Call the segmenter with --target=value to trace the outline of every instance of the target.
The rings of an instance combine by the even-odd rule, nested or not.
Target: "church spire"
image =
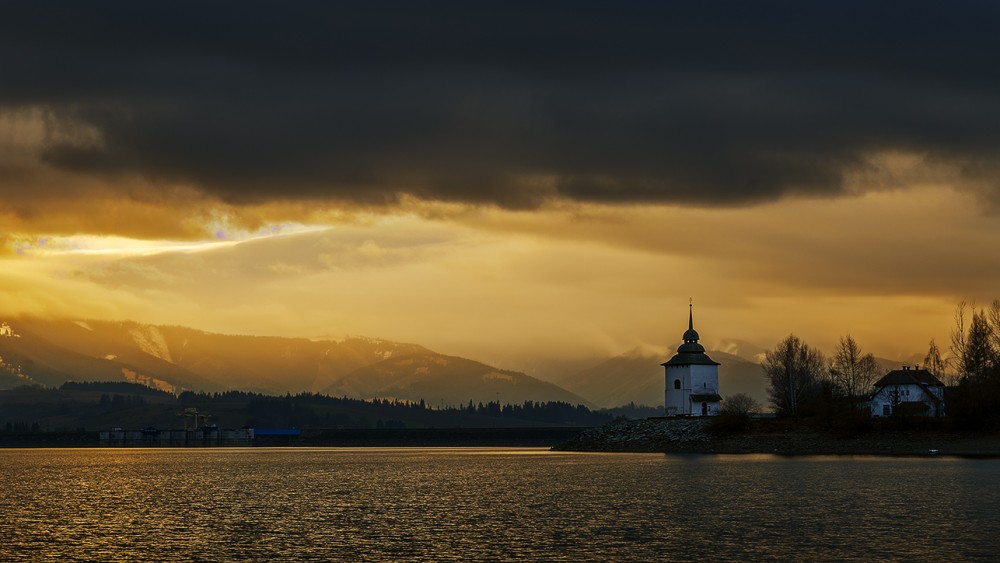
[[[683,334],[682,338],[683,342],[677,349],[677,354],[668,363],[675,365],[685,364],[686,365],[695,364],[718,365],[705,354],[705,349],[703,345],[699,343],[700,337],[699,333],[694,329],[693,322],[693,299],[689,303],[688,328]]]
[[[689,325],[688,330],[684,333],[682,338],[684,342],[691,343],[696,343],[699,339],[698,333],[694,330],[693,325],[693,302],[689,302]]]

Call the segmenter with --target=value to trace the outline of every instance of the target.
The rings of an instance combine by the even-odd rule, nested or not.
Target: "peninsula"
[[[904,428],[896,424],[873,425],[861,432],[850,432],[844,429],[825,429],[816,427],[812,422],[767,419],[751,421],[743,431],[729,432],[718,428],[718,419],[702,418],[651,418],[643,420],[619,421],[585,431],[552,449],[560,451],[603,452],[650,452],[728,454],[834,455],[944,455],[1000,457],[1000,435],[955,433],[930,425]]]

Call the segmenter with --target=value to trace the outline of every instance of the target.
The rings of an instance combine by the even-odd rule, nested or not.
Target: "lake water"
[[[0,559],[33,561],[49,559],[126,560],[629,560],[734,559],[833,560],[856,559],[964,560],[1000,558],[1000,461],[941,458],[869,458],[556,453],[535,449],[231,449],[46,449],[0,450]]]

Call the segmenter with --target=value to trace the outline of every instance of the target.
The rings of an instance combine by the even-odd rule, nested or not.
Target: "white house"
[[[917,367],[903,366],[903,368],[891,371],[875,383],[870,405],[872,416],[890,416],[894,413],[918,416],[939,417],[944,415],[945,405],[944,397],[945,385],[928,370]]]
[[[693,310],[689,305],[689,328],[683,335],[683,343],[677,350],[677,354],[661,365],[665,367],[665,410],[667,416],[708,416],[719,415],[721,408],[721,398],[719,391],[718,363],[714,361],[706,354],[703,346],[698,343],[699,335],[693,328]]]

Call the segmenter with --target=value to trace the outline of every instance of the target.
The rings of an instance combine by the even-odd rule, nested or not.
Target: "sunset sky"
[[[514,368],[530,356],[597,356],[674,345],[686,327],[688,299],[694,299],[696,325],[708,347],[739,338],[769,348],[790,332],[827,351],[847,332],[877,356],[903,359],[925,351],[932,337],[946,350],[957,302],[1000,297],[1000,47],[997,3],[865,2],[229,2],[14,2],[5,4],[0,28],[0,312],[177,324],[227,333],[308,336],[366,335],[409,342]]]

